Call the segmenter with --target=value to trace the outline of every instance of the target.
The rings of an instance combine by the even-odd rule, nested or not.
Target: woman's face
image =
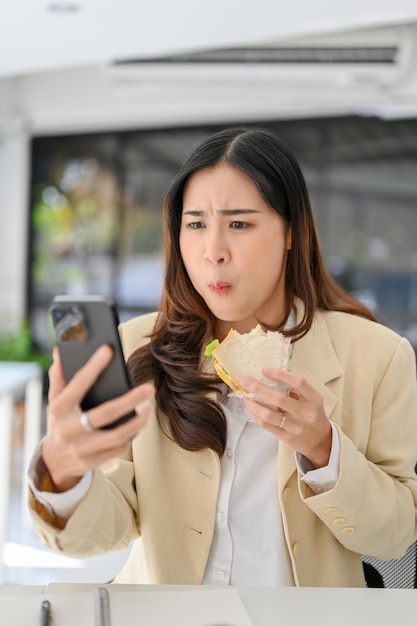
[[[251,180],[239,170],[226,163],[194,173],[187,182],[183,196],[183,208],[180,235],[180,251],[188,274],[196,290],[204,300],[216,319],[216,337],[222,340],[231,327],[241,332],[248,332],[261,320],[272,325],[278,322],[284,312],[285,278],[286,259],[291,245],[291,232],[281,217],[266,203]]]

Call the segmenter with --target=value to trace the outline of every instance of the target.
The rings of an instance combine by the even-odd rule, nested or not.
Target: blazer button
[[[300,552],[301,548],[299,543],[297,542],[293,544],[293,549],[292,547],[293,553],[293,555],[296,560],[298,560],[300,556]]]
[[[351,526],[347,526],[343,528],[341,532],[343,533],[341,534],[349,534],[354,532],[355,528]]]
[[[338,517],[334,519],[333,522],[334,525],[339,525],[337,526],[343,525],[347,522],[346,521],[343,517]]]
[[[324,511],[327,515],[333,514],[337,512],[337,508],[335,507],[326,507]]]

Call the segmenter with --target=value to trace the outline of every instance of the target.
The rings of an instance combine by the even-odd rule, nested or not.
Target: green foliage
[[[40,352],[34,347],[30,328],[29,322],[25,320],[21,324],[16,330],[7,332],[0,330],[0,361],[35,362],[40,365],[45,373],[52,362],[51,354]]]

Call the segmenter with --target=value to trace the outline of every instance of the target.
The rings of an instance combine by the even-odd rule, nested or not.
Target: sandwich
[[[255,398],[253,394],[249,394],[242,388],[240,381],[246,377],[252,378],[272,388],[287,392],[287,387],[279,382],[271,380],[263,376],[262,369],[269,366],[288,370],[292,353],[291,339],[276,331],[264,331],[259,324],[248,333],[241,334],[232,328],[222,342],[216,339],[205,348],[205,355],[211,357],[215,371],[218,375],[233,391],[236,396],[249,396],[262,402],[262,398]]]

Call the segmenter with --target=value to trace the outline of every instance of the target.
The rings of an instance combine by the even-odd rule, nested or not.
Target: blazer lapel
[[[305,378],[322,396],[326,415],[330,418],[339,399],[328,387],[328,383],[340,377],[343,373],[343,369],[334,350],[324,314],[319,311],[315,315],[312,327],[305,337],[295,342],[291,362],[291,371]],[[294,455],[294,449],[280,442],[278,458],[278,483],[283,488],[291,475],[296,471]],[[298,315],[302,314],[299,301],[297,303]]]
[[[322,394],[323,398],[326,415],[330,417],[338,400],[337,396],[332,393],[327,386],[329,382],[334,380],[342,375],[343,369],[335,352],[331,341],[325,317],[322,313],[317,313],[312,327],[307,335],[294,344],[293,356],[291,364],[291,370],[303,377]]]

